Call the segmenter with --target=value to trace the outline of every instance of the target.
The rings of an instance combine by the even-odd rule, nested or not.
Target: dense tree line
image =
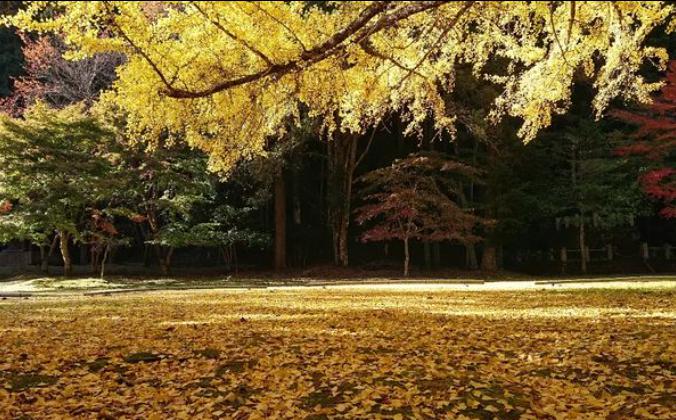
[[[494,105],[504,99],[506,87],[500,82],[479,77],[469,63],[455,65],[452,89],[439,90],[438,104],[455,117],[453,130],[440,130],[442,116],[437,113],[416,114],[417,109],[398,109],[382,105],[385,112],[356,131],[348,129],[349,115],[335,121],[311,108],[318,105],[308,100],[293,117],[281,118],[277,136],[267,135],[264,144],[222,143],[218,127],[229,124],[217,118],[204,122],[197,140],[185,118],[205,118],[197,110],[179,110],[184,130],[161,126],[161,114],[140,115],[114,95],[129,87],[117,78],[137,59],[131,52],[106,50],[74,58],[63,58],[71,47],[58,35],[3,28],[0,37],[6,38],[0,59],[8,63],[0,77],[0,104],[4,113],[0,134],[0,242],[25,239],[39,249],[44,265],[58,249],[67,275],[72,269],[71,249],[79,245],[85,260],[102,276],[110,254],[119,248],[142,250],[144,262],[169,273],[176,249],[210,252],[212,259],[236,268],[239,253],[246,252],[250,266],[283,268],[330,262],[340,266],[372,264],[402,257],[408,275],[409,262],[430,268],[451,266],[491,271],[520,267],[517,255],[526,249],[557,253],[563,247],[579,251],[579,271],[587,272],[590,263],[587,248],[618,244],[633,234],[632,247],[645,240],[659,244],[673,238],[673,123],[674,61],[667,72],[643,69],[640,77],[651,83],[666,80],[653,106],[613,103],[613,115],[598,121],[593,117],[597,86],[587,73],[575,73],[566,112],[556,116],[525,145],[522,139],[524,115],[494,117]],[[648,42],[673,49],[673,39],[665,25],[657,25]],[[509,63],[496,58],[484,64],[486,73],[499,74],[511,68]],[[366,41],[360,45],[371,59],[382,54]],[[314,64],[324,52],[317,50],[301,59]],[[154,111],[163,105],[150,97],[142,105]],[[17,1],[0,12],[9,16],[21,8]],[[403,7],[386,12],[396,16],[414,12]],[[149,16],[162,15],[162,10],[143,10]],[[219,10],[196,10],[204,17]],[[331,39],[322,47],[334,54]],[[180,88],[167,93],[180,98]],[[420,72],[438,71],[422,66]]]

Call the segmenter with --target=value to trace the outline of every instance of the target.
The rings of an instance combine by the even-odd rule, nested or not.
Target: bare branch
[[[372,132],[367,143],[366,147],[353,166],[353,168],[357,168],[367,154],[369,150],[373,140],[376,132],[380,124],[376,124],[373,128]]]

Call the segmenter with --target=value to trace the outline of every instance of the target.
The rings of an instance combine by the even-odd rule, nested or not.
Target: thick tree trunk
[[[485,243],[481,262],[481,268],[483,271],[494,272],[498,270],[497,251],[497,247],[493,244]]]
[[[275,270],[282,270],[286,268],[286,189],[282,170],[280,169],[275,178],[274,183],[274,198],[275,228],[274,251],[274,266]]]
[[[69,244],[70,235],[66,232],[61,231],[63,232],[59,232],[60,244],[60,249],[62,256],[64,266],[64,276],[68,276],[72,275],[72,261],[70,253]]]
[[[292,212],[291,217],[292,225],[290,246],[286,246],[291,250],[292,256],[290,264],[295,267],[304,267],[307,253],[307,247],[312,245],[307,243],[304,233],[301,200],[301,187],[302,181],[300,171],[296,166],[291,172],[291,206]]]
[[[349,263],[348,242],[348,235],[349,219],[347,215],[343,215],[338,225],[337,240],[336,247],[337,245],[336,256],[336,264],[345,267],[347,267]]]
[[[404,263],[404,277],[408,277],[409,275],[409,265],[410,261],[409,246],[409,240],[405,238],[404,243],[404,256],[405,254]]]

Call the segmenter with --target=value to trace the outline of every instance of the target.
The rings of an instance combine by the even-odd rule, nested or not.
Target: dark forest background
[[[406,136],[400,116],[394,114],[363,136],[343,135],[328,141],[315,130],[317,122],[307,118],[284,138],[270,141],[268,156],[243,162],[230,174],[209,174],[206,169],[206,157],[181,145],[168,145],[162,150],[149,152],[136,148],[128,149],[124,168],[113,169],[132,177],[118,187],[119,212],[99,205],[100,215],[93,219],[91,207],[80,220],[81,235],[72,234],[66,244],[76,266],[100,266],[103,252],[111,269],[144,272],[230,272],[274,269],[319,272],[326,267],[352,267],[363,271],[400,270],[404,250],[402,240],[362,241],[366,227],[355,222],[355,210],[366,203],[364,175],[412,156],[432,156],[467,165],[477,171],[473,176],[457,181],[460,192],[454,199],[458,206],[492,222],[475,230],[479,241],[411,240],[411,261],[414,275],[452,270],[504,270],[544,274],[664,272],[676,269],[676,221],[662,210],[672,202],[652,197],[641,178],[656,167],[675,167],[673,150],[660,157],[659,164],[630,148],[639,141],[636,122],[619,112],[649,112],[632,104],[615,104],[607,117],[596,121],[590,106],[594,88],[580,75],[569,112],[556,117],[552,126],[526,145],[517,136],[519,121],[507,119],[494,126],[488,122],[487,110],[500,88],[474,78],[468,68],[460,70],[455,90],[446,100],[458,117],[458,131],[454,138],[434,132],[432,120],[420,135]],[[65,85],[63,76],[41,70],[27,53],[38,48],[38,36],[0,28],[0,94],[5,112],[20,115],[33,99],[25,86]],[[0,264],[21,271],[62,264],[59,247],[54,245],[57,233],[48,232],[39,240],[16,238],[0,246]],[[649,43],[668,48],[672,61],[676,56],[674,36],[657,27]],[[114,80],[114,65],[101,67],[100,83],[85,95],[97,94]],[[76,101],[72,96],[55,94],[39,97],[57,108]],[[21,2],[0,2],[0,14],[11,14],[21,6]],[[669,75],[646,68],[646,76],[653,80],[667,79]],[[49,39],[49,48],[60,49],[59,40]],[[55,58],[51,65],[70,65]],[[109,64],[119,58],[107,57]]]

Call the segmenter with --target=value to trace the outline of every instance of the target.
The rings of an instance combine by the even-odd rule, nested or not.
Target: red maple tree
[[[442,155],[434,153],[414,155],[394,162],[391,166],[375,170],[361,177],[358,181],[364,185],[361,191],[365,204],[355,210],[357,223],[361,225],[368,222],[373,225],[361,235],[362,242],[400,240],[404,243],[404,276],[408,276],[410,259],[409,244],[410,240],[437,241],[449,240],[464,243],[472,243],[481,240],[475,231],[478,226],[488,222],[473,213],[472,209],[464,208],[460,205],[464,201],[461,179],[475,178],[477,171],[467,165],[446,159]]]
[[[7,214],[12,211],[13,207],[13,205],[10,201],[6,200],[2,200],[1,202],[0,200],[0,214]]]
[[[669,61],[665,84],[651,105],[635,110],[615,110],[612,115],[638,127],[633,135],[637,140],[632,144],[617,151],[622,155],[637,155],[645,157],[650,164],[648,169],[641,175],[641,184],[647,195],[665,204],[659,214],[667,218],[676,218],[676,166],[674,162],[676,147],[676,60]]]
[[[35,38],[25,34],[20,34],[23,43],[22,52],[24,59],[24,75],[13,80],[12,94],[6,98],[0,98],[0,111],[13,116],[20,116],[24,111],[38,100],[42,100],[55,107],[61,107],[75,103],[82,102],[89,105],[97,98],[101,91],[110,87],[116,76],[115,70],[118,65],[122,63],[124,58],[118,54],[97,54],[92,57],[79,60],[67,60],[62,56],[66,49],[64,42],[56,36],[42,36]]]

